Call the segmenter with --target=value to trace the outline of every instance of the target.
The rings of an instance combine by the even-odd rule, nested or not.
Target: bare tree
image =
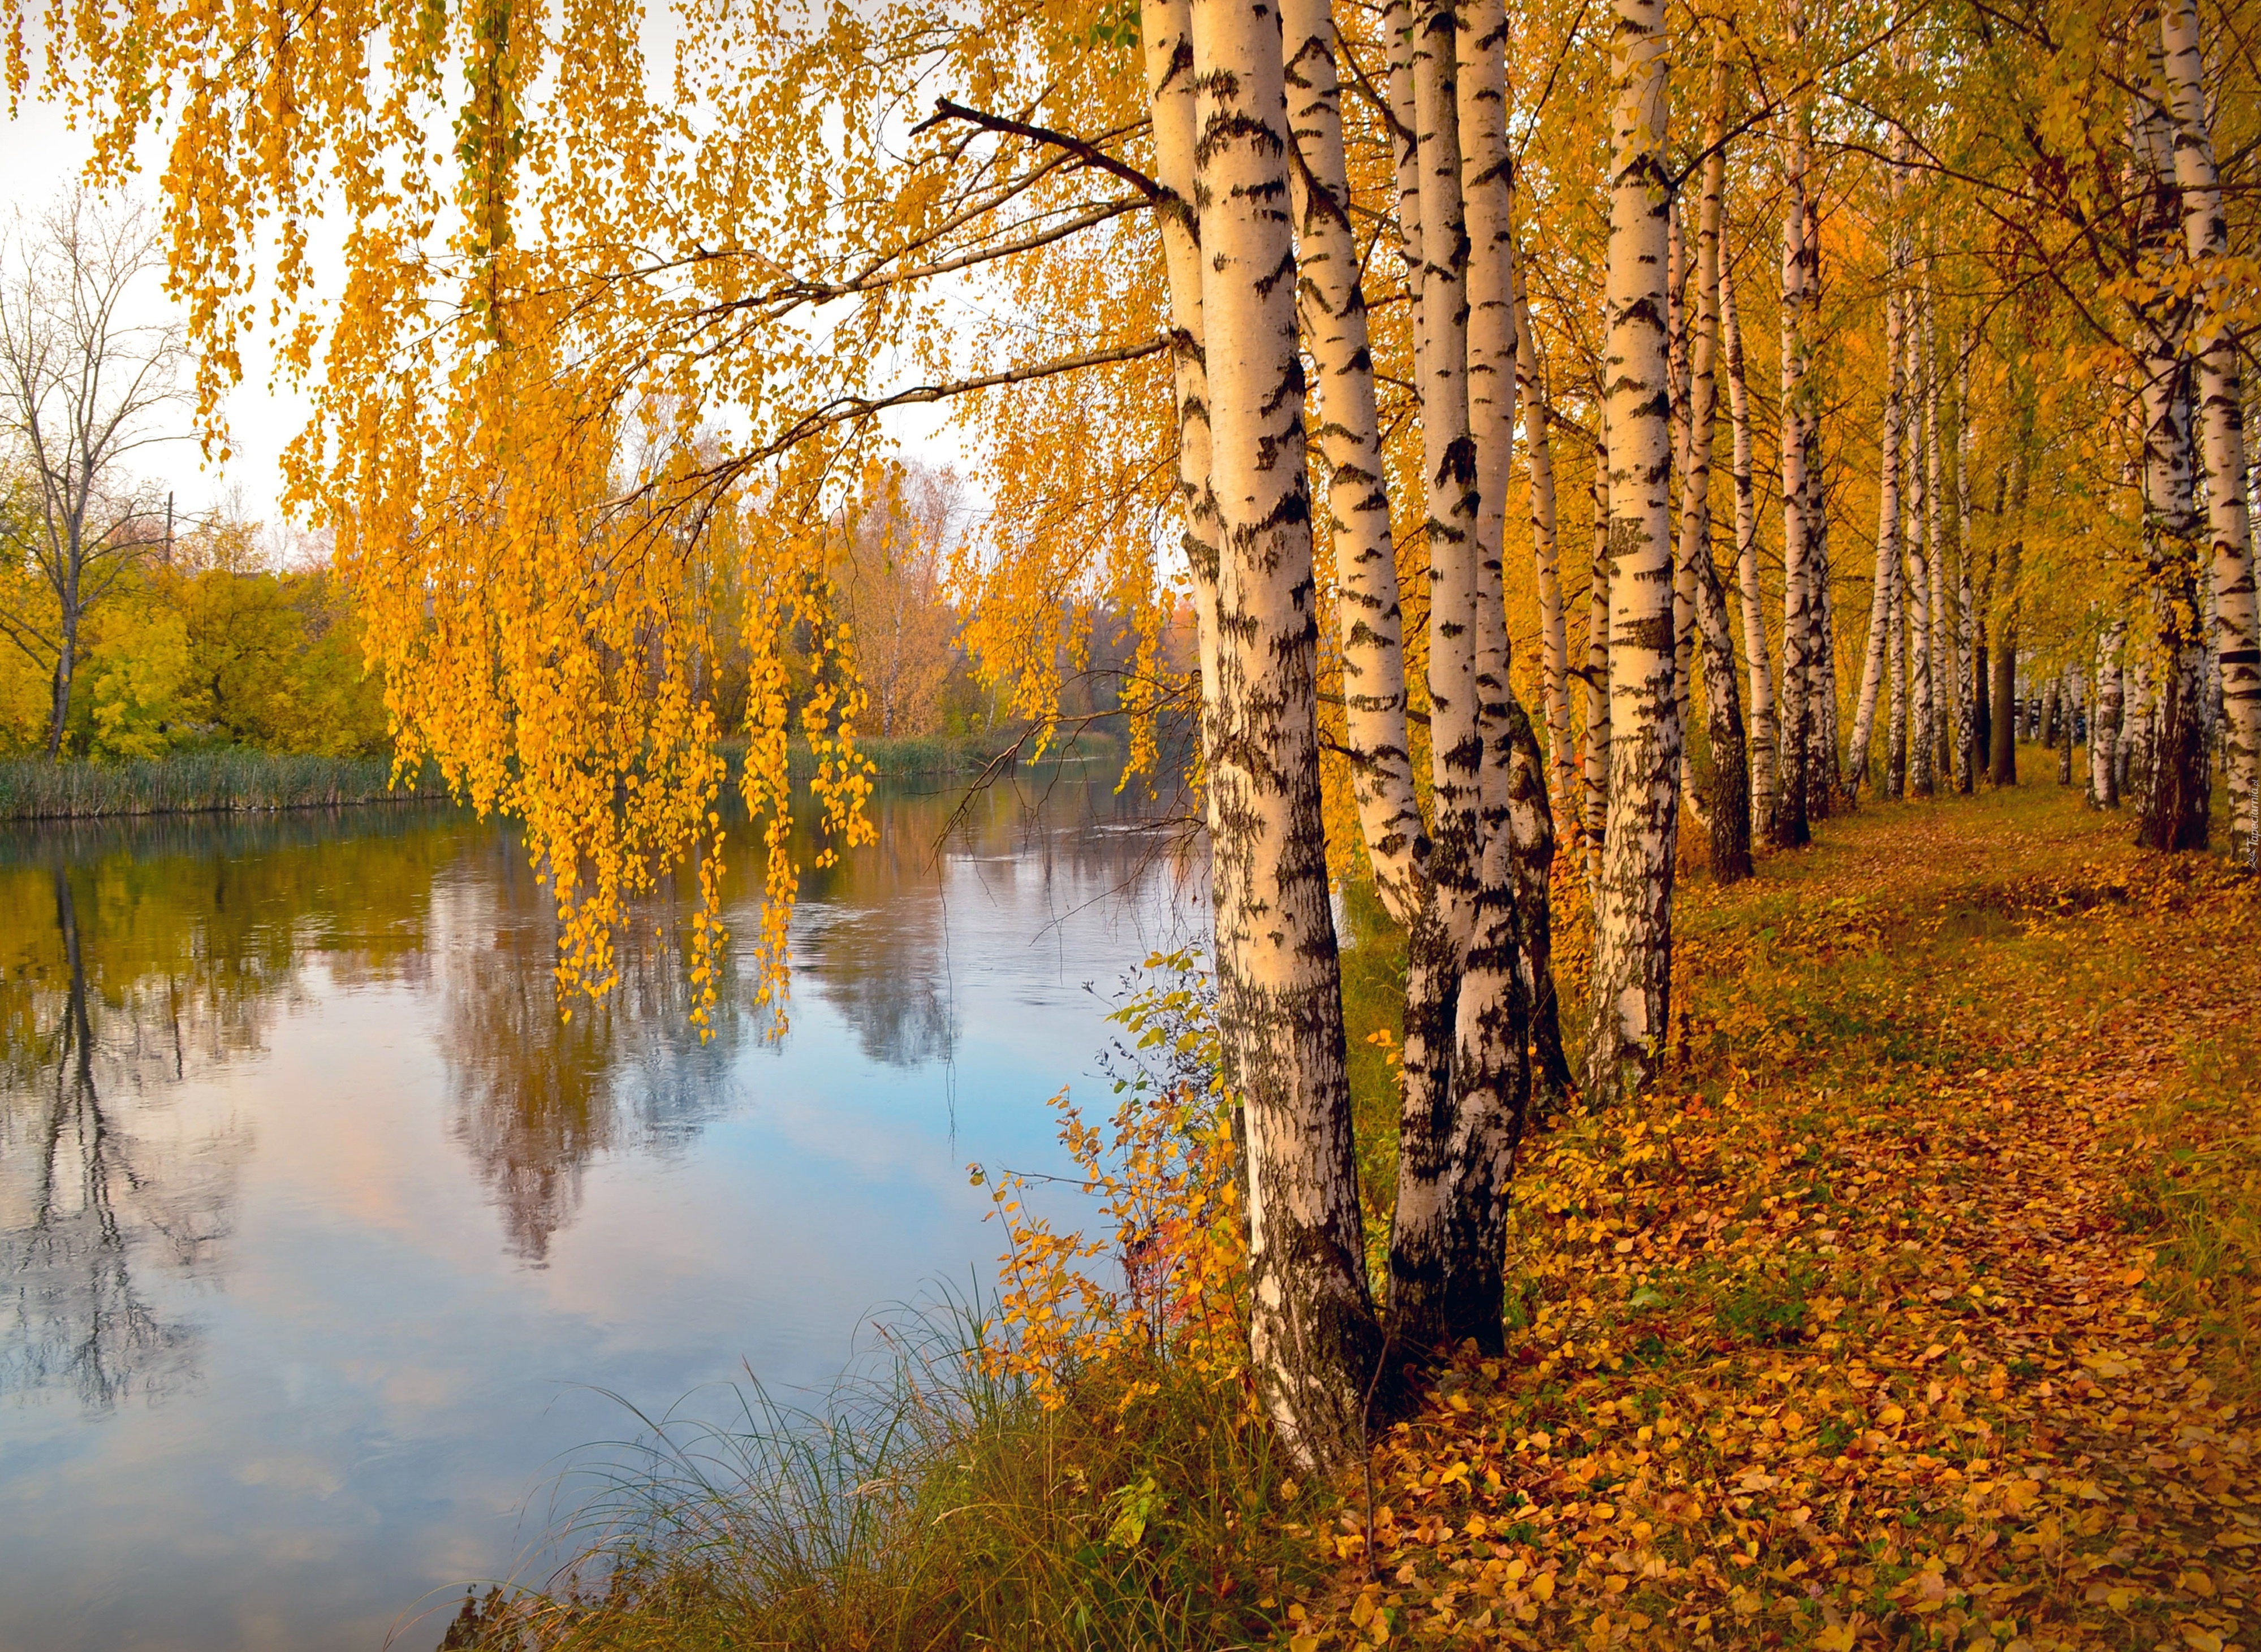
[[[155,224],[139,207],[108,209],[76,195],[29,224],[19,218],[7,240],[5,279],[0,282],[0,426],[14,447],[19,504],[11,536],[23,579],[10,583],[25,597],[0,605],[0,631],[53,676],[53,697],[46,754],[60,756],[84,618],[157,540],[163,504],[133,486],[126,461],[137,450],[180,433],[165,428],[161,415],[186,399],[178,372],[183,358],[180,327],[173,320],[147,321],[144,278],[162,269]]]

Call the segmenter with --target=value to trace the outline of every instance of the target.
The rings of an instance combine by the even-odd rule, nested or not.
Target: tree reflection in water
[[[228,1127],[187,1141],[163,1139],[147,1115],[161,1109],[147,1081],[178,1079],[203,1007],[177,976],[100,980],[101,938],[83,931],[73,876],[60,864],[52,869],[54,928],[49,949],[28,945],[6,985],[10,1085],[0,1105],[0,1273],[6,1291],[4,1331],[0,1333],[0,1394],[68,1389],[89,1409],[108,1409],[130,1398],[154,1398],[194,1375],[195,1333],[162,1311],[136,1274],[153,1265],[190,1278],[209,1271],[213,1248],[226,1234],[235,1168],[248,1142]]]
[[[235,819],[192,817],[11,829],[0,835],[0,1394],[72,1391],[90,1410],[158,1398],[195,1377],[198,1335],[179,1287],[219,1284],[240,1169],[253,1143],[222,1092],[191,1084],[262,1048],[275,1016],[302,995],[305,963],[319,956],[334,979],[415,978],[427,942],[422,919],[435,865],[451,855],[463,826],[427,811],[365,810]]]
[[[1131,894],[1160,873],[1188,905],[1198,902],[1197,859],[1177,809],[1156,804],[1140,786],[1118,795],[1109,776],[1068,767],[1016,775],[978,793],[883,789],[870,801],[878,841],[843,856],[834,869],[808,876],[806,919],[795,969],[850,1024],[866,1058],[902,1069],[955,1058],[962,1031],[952,983],[953,940],[966,967],[980,969],[1045,952],[1065,919],[1092,906],[1128,910]]]
[[[540,1266],[554,1234],[575,1217],[585,1169],[596,1155],[632,1148],[664,1154],[676,1150],[728,1101],[730,1065],[750,1019],[726,969],[712,1018],[714,1037],[701,1043],[690,1024],[691,1002],[678,926],[690,908],[683,899],[646,901],[616,945],[619,985],[601,1001],[575,1000],[569,1020],[561,1011],[554,974],[557,933],[554,905],[516,843],[495,836],[469,855],[479,872],[435,898],[434,920],[455,943],[440,947],[445,1008],[441,1048],[448,1065],[453,1131],[500,1209],[508,1243],[523,1260]]]
[[[779,1029],[726,974],[710,1041],[692,1031],[680,940],[696,891],[678,885],[648,900],[620,944],[620,985],[605,1001],[559,1013],[552,900],[510,833],[450,812],[384,809],[244,821],[169,821],[0,835],[0,1393],[73,1391],[90,1408],[159,1395],[195,1374],[198,1337],[180,1286],[218,1284],[239,1169],[252,1144],[221,1088],[192,1082],[262,1049],[279,1012],[337,987],[394,983],[437,996],[449,1132],[491,1195],[510,1252],[537,1267],[578,1212],[587,1165],[610,1153],[676,1154],[732,1100],[732,1076],[746,1047]],[[1053,922],[1120,895],[1149,874],[1167,840],[1152,833],[1153,805],[1114,794],[1110,777],[1072,772],[1012,781],[981,797],[884,786],[873,800],[879,840],[806,877],[796,944],[801,986],[834,1012],[866,1059],[903,1070],[955,1059],[963,1033],[953,995],[951,946],[965,972],[1045,973]],[[762,869],[743,854],[721,890],[732,928],[751,933]]]

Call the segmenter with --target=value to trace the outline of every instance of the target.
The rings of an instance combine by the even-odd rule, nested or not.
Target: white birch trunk
[[[1210,432],[1203,350],[1204,334],[1197,224],[1194,207],[1195,112],[1189,0],[1156,0],[1141,13],[1144,52],[1152,120],[1157,180],[1166,193],[1158,210],[1171,304],[1172,359],[1179,440],[1178,487],[1183,525],[1182,544],[1193,588],[1201,705],[1199,728],[1206,764],[1213,731],[1218,678],[1216,611],[1218,560],[1218,511],[1210,482]]]
[[[1396,922],[1410,929],[1433,904],[1427,870],[1429,847],[1410,756],[1400,597],[1357,247],[1352,228],[1333,24],[1326,0],[1286,0],[1281,8],[1290,127],[1300,166],[1295,173],[1298,240],[1299,316],[1303,343],[1317,368],[1321,413],[1317,428],[1336,574],[1339,644],[1343,664],[1346,737],[1350,749],[1353,793],[1379,896]]]
[[[2149,747],[2153,737],[2150,662],[2139,656],[2131,666],[2122,663],[2122,704],[2116,752],[2117,784],[2122,798],[2146,779],[2150,759]]]
[[[1991,614],[1993,722],[1988,759],[1989,778],[1997,788],[2017,784],[2015,752],[2019,722],[2018,650],[2023,525],[2028,473],[2028,450],[2031,433],[2029,405],[2021,414],[2007,493],[2016,529],[2003,546],[1992,582],[1993,608]],[[1999,533],[2003,498],[1998,488],[1996,515]]]
[[[1506,900],[1514,909],[1482,917],[1459,1006],[1466,1070],[1497,1095],[1482,1105],[1499,1108],[1518,1130],[1531,1085],[1525,1051],[1533,1045],[1559,1051],[1559,1035],[1532,1019],[1540,1005],[1553,1005],[1548,899],[1554,840],[1545,763],[1527,715],[1513,691],[1504,595],[1507,499],[1518,410],[1518,300],[1513,234],[1513,166],[1506,134],[1508,25],[1502,0],[1461,0],[1456,24],[1456,104],[1462,154],[1463,201],[1468,233],[1468,393],[1479,494],[1476,596],[1479,723],[1484,747],[1484,907]],[[1471,1214],[1459,1249],[1463,1258],[1489,1258],[1504,1250],[1511,1135],[1497,1162],[1472,1163],[1468,1173],[1479,1184],[1501,1190],[1495,1205]],[[1469,1284],[1482,1324],[1474,1334],[1488,1348],[1502,1335],[1496,1270]],[[1484,1137],[1476,1148],[1480,1159],[1491,1151]]]
[[[1756,831],[1772,820],[1779,783],[1779,741],[1762,593],[1757,561],[1757,519],[1753,438],[1744,354],[1731,273],[1723,263],[1720,279],[1722,337],[1727,368],[1735,507],[1737,569],[1750,694],[1749,749],[1750,818]]]
[[[2203,847],[2207,841],[2210,777],[2203,741],[2203,696],[2199,682],[2197,563],[2207,535],[2195,499],[2198,463],[2192,408],[2193,370],[2182,316],[2138,306],[2137,332],[2143,359],[2144,540],[2150,615],[2149,647],[2138,652],[2138,676],[2151,696],[2142,738],[2137,842],[2164,851]],[[2182,225],[2177,190],[2173,131],[2165,111],[2140,94],[2131,136],[2142,187],[2138,240],[2147,256],[2164,261]]]
[[[1518,382],[1524,422],[1537,595],[1540,608],[1542,690],[1554,806],[1575,819],[1577,803],[1572,756],[1566,617],[1561,584],[1555,487],[1547,397],[1519,268],[1516,269]]]
[[[2214,625],[2229,818],[2229,855],[2233,863],[2252,869],[2261,865],[2261,628],[2257,628],[2256,581],[2251,537],[2240,363],[2236,340],[2225,326],[2205,335],[2197,360],[2210,531]],[[2164,67],[2174,114],[2174,170],[2181,192],[2186,248],[2215,303],[2229,300],[2236,276],[2222,270],[2230,247],[2207,111],[2197,12],[2192,0],[2169,0],[2162,18]]]
[[[1316,687],[1317,619],[1310,543],[1281,32],[1278,13],[1260,0],[1193,0],[1191,19],[1197,101],[1197,192],[1213,487],[1220,515],[1218,734],[1209,783],[1217,793],[1213,851],[1220,1035],[1232,1051],[1247,1127],[1253,1367],[1265,1405],[1292,1458],[1316,1468],[1336,1465],[1363,1448],[1362,1401],[1382,1352],[1367,1288],[1344,1056],[1340,986],[1319,798]]]
[[[1899,800],[1906,797],[1908,760],[1908,692],[1905,577],[1902,564],[1896,560],[1891,583],[1891,604],[1888,617],[1885,669],[1889,690],[1886,763],[1884,794],[1888,799]]]
[[[1924,407],[1924,438],[1926,455],[1926,538],[1928,553],[1929,668],[1934,690],[1933,745],[1939,785],[1950,784],[1953,680],[1950,667],[1952,617],[1946,603],[1945,558],[1942,531],[1943,467],[1939,430],[1942,392],[1936,346],[1934,295],[1928,267],[1922,297],[1922,347],[1927,364],[1927,392]]]
[[[1784,215],[1782,272],[1781,431],[1784,556],[1782,781],[1769,828],[1770,840],[1778,847],[1801,847],[1810,840],[1807,811],[1812,717],[1809,698],[1812,623],[1807,583],[1808,537],[1812,520],[1807,506],[1805,421],[1809,398],[1803,319],[1805,261],[1804,198],[1807,158],[1802,123],[1792,143],[1787,202]]]
[[[1586,745],[1583,764],[1583,829],[1589,889],[1598,922],[1602,868],[1609,798],[1611,752],[1609,620],[1610,616],[1608,541],[1610,512],[1606,433],[1597,453],[1593,491],[1594,526],[1585,673]]]
[[[1973,552],[1970,464],[1973,439],[1970,393],[1970,361],[1974,340],[1967,325],[1957,361],[1954,479],[1956,526],[1957,604],[1956,653],[1957,712],[1955,732],[1956,790],[1963,796],[1975,792],[1978,757],[1977,683],[1976,675],[1977,644],[1977,607],[1970,567]]]
[[[1801,334],[1808,385],[1803,425],[1806,511],[1805,562],[1811,638],[1807,650],[1807,683],[1804,704],[1809,722],[1806,747],[1808,822],[1827,817],[1838,791],[1838,741],[1834,619],[1830,586],[1827,507],[1818,384],[1812,382],[1822,298],[1821,247],[1819,187],[1809,173],[1812,145],[1811,105],[1801,111],[1799,133],[1809,168],[1803,201]]]
[[[1671,429],[1672,485],[1680,488],[1688,471],[1690,434],[1688,285],[1690,273],[1688,244],[1676,191],[1667,211],[1667,341],[1668,404]],[[1679,554],[1676,538],[1673,584],[1674,665],[1674,719],[1678,752],[1678,790],[1684,805],[1701,819],[1704,805],[1695,788],[1690,728],[1690,704],[1693,675],[1696,604],[1690,563]]]
[[[1400,254],[1407,274],[1407,296],[1415,340],[1422,337],[1421,208],[1418,125],[1412,70],[1414,19],[1410,0],[1386,0],[1382,25],[1387,51],[1387,93],[1397,204],[1395,221]]]
[[[1410,750],[1400,597],[1358,254],[1351,222],[1334,28],[1326,0],[1288,0],[1282,10],[1289,123],[1298,163],[1294,176],[1298,237],[1299,313],[1304,342],[1318,371],[1322,417],[1316,421],[1336,569],[1337,612],[1353,796],[1380,898],[1408,934],[1408,975],[1400,1060],[1401,1112],[1427,1117],[1449,1108],[1453,1058],[1450,1018],[1456,968],[1430,876],[1430,840],[1417,793]]]
[[[1662,0],[1616,0],[1612,49],[1613,110],[1604,379],[1609,473],[1611,728],[1610,798],[1596,925],[1590,1095],[1604,1102],[1637,1092],[1654,1080],[1667,1050],[1678,752],[1673,738],[1673,581],[1664,282],[1669,199],[1664,164],[1668,71]]]
[[[1888,291],[1885,303],[1885,357],[1888,371],[1880,436],[1878,524],[1871,612],[1849,754],[1850,783],[1855,793],[1868,776],[1870,752],[1878,693],[1886,667],[1891,606],[1898,573],[1899,498],[1899,470],[1903,384],[1900,359],[1903,307],[1899,293]]]
[[[1921,437],[1924,409],[1932,393],[1928,365],[1923,359],[1920,326],[1906,328],[1910,364],[1907,377],[1912,405],[1904,542],[1906,566],[1904,599],[1909,681],[1907,790],[1914,797],[1930,797],[1934,791],[1933,689],[1931,673],[1932,647],[1926,526],[1930,521]]]
[[[2119,656],[2126,627],[2117,622],[2100,634],[2097,653],[2095,703],[2091,716],[2089,736],[2089,804],[2100,809],[2117,808],[2119,803],[2118,737],[2123,692]]]
[[[1504,1196],[1519,1099],[1500,1068],[1499,1047],[1511,1039],[1518,1069],[1522,1029],[1501,1025],[1516,1009],[1512,863],[1506,855],[1487,856],[1488,837],[1507,838],[1504,769],[1490,774],[1480,674],[1489,637],[1483,606],[1477,459],[1468,406],[1468,257],[1459,129],[1456,11],[1449,5],[1425,0],[1396,51],[1409,54],[1418,161],[1419,306],[1415,353],[1422,426],[1430,589],[1428,676],[1434,821],[1432,869],[1460,978],[1453,1094],[1407,1091],[1401,1116],[1397,1195],[1389,1248],[1392,1334],[1409,1348],[1432,1349],[1460,1335],[1499,1336],[1498,1257],[1475,1242]]]
[[[1697,238],[1693,334],[1689,351],[1689,432],[1680,518],[1679,582],[1691,585],[1703,654],[1707,740],[1711,749],[1712,787],[1705,812],[1713,880],[1725,885],[1751,876],[1749,797],[1745,740],[1732,628],[1712,554],[1710,483],[1718,399],[1718,363],[1720,339],[1720,248],[1725,173],[1726,67],[1722,56],[1714,52]]]
[[[1469,1338],[1489,1352],[1500,1348],[1507,1189],[1528,1091],[1526,1005],[1536,988],[1518,940],[1518,847],[1552,857],[1552,828],[1518,846],[1512,800],[1519,714],[1510,690],[1502,574],[1506,488],[1514,422],[1514,333],[1504,120],[1504,16],[1496,0],[1468,4],[1423,4],[1417,11],[1414,76],[1421,171],[1425,277],[1422,340],[1425,440],[1434,410],[1457,415],[1439,434],[1465,443],[1475,498],[1461,540],[1442,548],[1467,590],[1459,648],[1469,661],[1477,768],[1475,828],[1456,1005],[1451,1115],[1418,1121],[1441,1133],[1416,1146],[1401,1132],[1400,1216],[1392,1243],[1392,1329],[1404,1347],[1446,1350]],[[1436,1155],[1443,1233],[1423,1233],[1419,1197],[1407,1220],[1408,1166]],[[1456,378],[1446,358],[1456,341],[1461,353]],[[1458,754],[1448,754],[1439,776],[1457,769]],[[1439,628],[1432,623],[1432,669]]]

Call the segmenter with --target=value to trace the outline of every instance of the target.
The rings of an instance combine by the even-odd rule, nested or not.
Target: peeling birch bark
[[[1516,290],[1517,366],[1529,479],[1531,520],[1540,628],[1542,697],[1553,780],[1551,794],[1556,806],[1575,820],[1577,802],[1572,755],[1566,618],[1561,584],[1555,484],[1544,384],[1518,262],[1511,265]]]
[[[2261,868],[2261,626],[2257,626],[2256,581],[2249,507],[2241,366],[2236,340],[2228,328],[2215,327],[2205,336],[2196,354],[2210,533],[2214,642],[2223,731],[2222,749],[2229,805],[2230,859],[2247,869]],[[2230,248],[2206,104],[2198,17],[2193,0],[2169,0],[2162,17],[2164,65],[2171,98],[2175,176],[2180,189],[2186,254],[2219,299],[2236,277],[2221,272]]]
[[[1585,672],[1586,744],[1583,764],[1583,831],[1589,890],[1598,915],[1600,882],[1608,807],[1611,751],[1609,624],[1610,620],[1608,540],[1610,511],[1605,438],[1597,454],[1593,488],[1594,533],[1589,608],[1587,661]]]
[[[1754,447],[1746,368],[1732,275],[1723,262],[1720,275],[1721,328],[1727,369],[1735,508],[1737,568],[1750,693],[1749,753],[1750,818],[1755,830],[1772,821],[1779,781],[1779,747],[1763,599],[1757,564],[1757,512],[1754,469]]]
[[[1189,0],[1154,0],[1141,13],[1144,54],[1152,119],[1157,179],[1166,193],[1157,210],[1170,296],[1173,381],[1177,406],[1178,490],[1183,525],[1182,545],[1193,588],[1201,705],[1199,729],[1205,766],[1209,760],[1218,682],[1216,611],[1218,560],[1218,511],[1210,481],[1210,433],[1205,373],[1198,228],[1194,204],[1195,112]]]
[[[1346,738],[1351,751],[1352,789],[1378,894],[1395,921],[1410,929],[1434,902],[1427,870],[1429,847],[1410,755],[1400,597],[1357,247],[1352,228],[1333,24],[1326,0],[1285,0],[1281,7],[1290,130],[1300,165],[1294,175],[1298,239],[1298,312],[1303,343],[1317,367],[1320,418],[1315,420],[1336,569],[1338,636],[1343,664]]]
[[[1781,432],[1784,557],[1782,735],[1783,774],[1769,836],[1776,847],[1800,847],[1811,840],[1807,810],[1812,716],[1809,697],[1812,617],[1807,583],[1807,540],[1812,520],[1806,507],[1806,448],[1803,428],[1810,398],[1803,313],[1805,298],[1805,197],[1807,154],[1802,118],[1792,145],[1783,232],[1782,288]]]
[[[1898,292],[1888,292],[1885,303],[1885,357],[1888,371],[1880,436],[1878,521],[1872,606],[1848,762],[1851,784],[1856,792],[1868,775],[1870,744],[1879,689],[1884,676],[1899,561],[1899,470],[1903,382],[1900,358],[1903,310]]]
[[[2089,805],[2101,809],[2117,808],[2120,801],[2118,777],[2118,738],[2124,692],[2121,671],[2121,654],[2125,631],[2124,623],[2116,623],[2100,634],[2097,654],[2095,704],[2091,716],[2089,747],[2090,759]]]
[[[1806,575],[1811,637],[1807,651],[1807,683],[1805,700],[1809,726],[1806,745],[1808,822],[1828,817],[1840,789],[1834,619],[1819,384],[1809,383],[1803,433],[1805,449]],[[1803,192],[1803,258],[1801,331],[1805,347],[1806,375],[1812,375],[1823,291],[1819,190],[1808,175],[1809,187]],[[1812,147],[1810,106],[1802,115],[1801,132],[1809,164]]]
[[[2203,740],[2203,697],[2199,680],[2196,567],[2205,534],[2196,499],[2197,459],[2192,409],[2193,364],[2185,348],[2186,319],[2139,306],[2136,318],[2143,369],[2144,547],[2150,633],[2137,661],[2139,679],[2157,697],[2138,740],[2145,769],[2138,791],[2137,842],[2162,851],[2201,847],[2207,843],[2210,777]],[[2140,94],[2130,132],[2142,191],[2137,238],[2149,256],[2162,261],[2180,227],[2172,133],[2165,111]]]
[[[1670,941],[1678,754],[1673,737],[1673,552],[1669,490],[1670,448],[1664,312],[1669,196],[1664,161],[1668,71],[1662,0],[1616,0],[1612,48],[1613,109],[1604,397],[1608,436],[1611,711],[1610,800],[1597,901],[1589,1095],[1605,1103],[1641,1091],[1655,1078],[1666,1053],[1669,1008]]]
[[[1752,875],[1748,783],[1742,718],[1731,626],[1712,549],[1711,469],[1717,410],[1720,320],[1719,274],[1725,169],[1726,65],[1714,50],[1697,240],[1694,330],[1689,354],[1689,433],[1682,498],[1678,558],[1684,581],[1691,586],[1703,652],[1707,739],[1711,750],[1712,782],[1705,812],[1712,877],[1724,885]]]
[[[1686,296],[1690,274],[1688,244],[1676,190],[1668,208],[1667,296],[1666,312],[1668,399],[1671,429],[1672,485],[1682,487],[1690,467],[1690,317]],[[1705,804],[1695,785],[1689,729],[1696,628],[1696,603],[1690,564],[1679,554],[1676,539],[1673,578],[1674,722],[1678,753],[1678,790],[1684,805],[1701,819]]]
[[[1932,740],[1937,782],[1942,787],[1950,783],[1953,679],[1949,668],[1951,616],[1946,602],[1945,558],[1942,532],[1942,458],[1939,431],[1942,394],[1935,333],[1935,299],[1928,265],[1923,290],[1921,345],[1926,361],[1927,383],[1923,432],[1926,472],[1926,540],[1928,554],[1929,673],[1933,689]]]
[[[1967,325],[1957,360],[1954,480],[1956,518],[1957,606],[1956,653],[1957,713],[1955,733],[1956,791],[1965,796],[1974,793],[1978,758],[1978,729],[1983,712],[1983,690],[1977,684],[1975,667],[1978,647],[1977,607],[1970,567],[1973,547],[1969,467],[1974,433],[1970,416],[1970,364],[1975,341]]]
[[[1381,1335],[1367,1289],[1344,1055],[1339,969],[1330,902],[1319,792],[1316,690],[1317,626],[1303,416],[1281,36],[1278,13],[1261,0],[1195,0],[1190,8],[1196,94],[1196,182],[1213,486],[1220,516],[1218,734],[1210,782],[1217,795],[1213,851],[1220,1035],[1234,1053],[1247,1128],[1253,1364],[1262,1400],[1293,1460],[1329,1468],[1360,1453],[1366,1439],[1361,1402],[1382,1355]]]
[[[1905,329],[1909,361],[1907,381],[1912,404],[1903,546],[1906,574],[1904,593],[1909,683],[1907,790],[1910,796],[1929,798],[1934,792],[1933,688],[1927,526],[1930,519],[1921,437],[1924,411],[1931,394],[1930,373],[1922,352],[1920,325]]]

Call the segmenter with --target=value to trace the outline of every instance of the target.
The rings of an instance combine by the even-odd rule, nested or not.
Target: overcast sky
[[[183,418],[182,441],[145,450],[140,456],[141,473],[175,490],[183,513],[210,509],[238,490],[245,513],[271,522],[278,518],[279,454],[304,419],[304,403],[271,394],[268,387],[271,364],[262,336],[250,340],[244,353],[246,379],[227,404],[234,456],[223,471],[205,465]],[[90,147],[85,132],[70,131],[55,108],[27,100],[4,132],[8,164],[0,170],[0,210],[35,218],[46,207],[82,186],[83,169]],[[153,277],[140,294],[143,320],[176,312]],[[157,197],[156,179],[146,174],[131,194],[154,211]]]
[[[141,473],[176,490],[183,514],[209,510],[233,499],[247,516],[272,524],[279,522],[279,455],[302,426],[308,408],[303,399],[271,386],[273,361],[263,333],[244,340],[244,379],[226,406],[233,454],[224,468],[205,464],[183,417],[181,441],[143,451]],[[9,165],[0,171],[0,214],[19,212],[30,218],[81,185],[90,144],[86,132],[71,131],[57,109],[28,100],[4,131]],[[907,453],[932,463],[964,467],[961,445],[945,426],[946,408],[909,407],[887,416],[887,424]],[[145,170],[131,194],[145,206],[156,207],[162,150],[144,150]],[[142,294],[143,320],[176,311],[153,277]]]

